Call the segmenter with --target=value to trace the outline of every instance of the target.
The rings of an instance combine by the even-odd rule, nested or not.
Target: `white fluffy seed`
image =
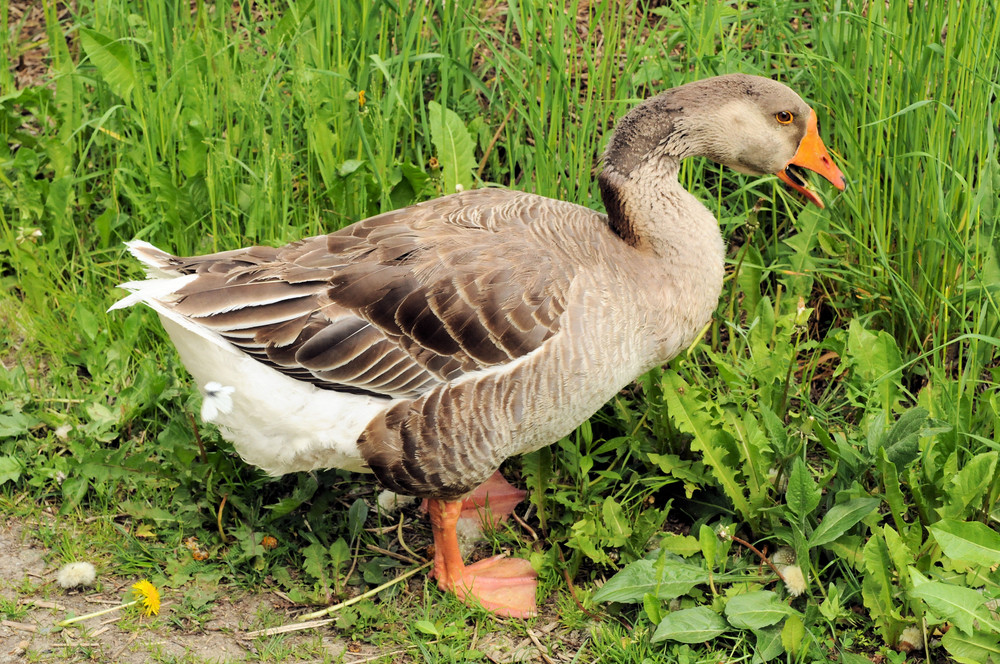
[[[93,584],[96,578],[96,571],[93,565],[87,562],[73,562],[67,564],[61,568],[57,575],[57,582],[60,587],[67,589],[82,586],[89,586]]]
[[[789,594],[794,597],[797,597],[804,593],[807,588],[807,581],[802,569],[797,565],[790,565],[785,567],[781,570],[784,577],[784,583]]]
[[[414,497],[398,494],[390,490],[386,489],[379,494],[377,500],[378,505],[382,513],[387,514],[393,514],[402,508],[411,504],[418,499]]]
[[[924,649],[923,631],[918,626],[909,626],[904,629],[898,640],[898,650],[905,652],[920,651]]]

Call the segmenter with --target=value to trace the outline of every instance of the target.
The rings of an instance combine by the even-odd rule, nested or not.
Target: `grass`
[[[204,619],[199,583],[278,588],[297,603],[322,603],[380,584],[406,568],[403,549],[392,517],[374,513],[371,489],[336,471],[272,481],[240,463],[210,427],[199,427],[207,452],[201,458],[187,414],[199,411],[190,385],[150,311],[103,313],[118,296],[112,286],[137,274],[121,243],[138,237],[183,254],[286,242],[467,186],[496,183],[601,208],[593,173],[614,119],[655,91],[705,76],[743,70],[784,80],[816,107],[824,138],[851,182],[842,195],[825,186],[826,210],[805,209],[770,178],[749,178],[700,161],[685,162],[681,180],[714,210],[730,243],[728,279],[712,328],[690,353],[643,377],[571,437],[509,465],[532,492],[537,548],[518,527],[497,532],[489,546],[529,554],[541,571],[541,588],[564,630],[588,630],[581,656],[623,662],[662,657],[690,662],[766,655],[804,662],[877,651],[891,659],[904,627],[956,625],[926,656],[980,662],[998,650],[987,610],[974,601],[975,624],[951,608],[964,591],[1000,595],[995,574],[968,550],[969,542],[996,554],[998,394],[997,94],[1000,77],[1000,22],[994,2],[931,3],[917,11],[900,2],[671,3],[655,8],[613,2],[523,3],[261,2],[222,6],[80,1],[69,15],[45,5],[46,77],[18,86],[10,70],[0,70],[0,300],[0,393],[0,498],[5,510],[26,516],[47,505],[71,522],[92,514],[87,542],[38,531],[57,562],[90,554],[121,575],[149,576],[186,598],[177,611],[186,625]],[[341,635],[406,651],[412,659],[462,661],[468,625],[495,630],[495,623],[424,587],[409,586],[345,611],[336,626]],[[721,526],[769,553],[788,545],[811,581],[774,624],[747,623],[729,601],[744,593],[784,590],[753,576],[760,561],[736,541],[717,538]],[[706,646],[675,641],[669,615],[706,606],[725,629]],[[3,5],[0,47],[12,62],[33,55],[39,44],[22,39],[16,13]],[[672,596],[661,588],[664,575],[683,573],[682,561],[713,574]],[[595,585],[621,569],[648,583],[638,596]],[[403,540],[418,548],[428,535],[421,522],[407,518]],[[603,619],[595,624],[570,595],[562,570],[574,577],[576,600]],[[447,145],[436,132],[446,124],[465,141]],[[191,536],[210,558],[199,562],[184,542]],[[411,618],[393,631],[394,611]]]

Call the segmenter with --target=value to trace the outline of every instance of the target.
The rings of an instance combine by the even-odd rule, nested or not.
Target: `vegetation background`
[[[492,533],[486,546],[529,555],[542,575],[543,623],[551,621],[574,661],[903,661],[1000,662],[998,471],[998,250],[1000,18],[995,0],[926,3],[799,0],[784,2],[473,2],[469,0],[246,2],[85,0],[0,4],[0,132],[0,511],[22,521],[57,513],[32,533],[51,549],[51,563],[91,558],[108,574],[150,578],[175,601],[158,624],[164,629],[199,630],[222,588],[274,589],[294,604],[325,604],[374,588],[420,561],[428,529],[411,510],[400,523],[375,507],[377,489],[356,476],[334,471],[273,480],[242,464],[211,428],[195,424],[199,401],[151,311],[104,312],[121,295],[113,285],[138,276],[121,243],[138,237],[182,255],[289,241],[456,190],[493,184],[602,207],[593,174],[614,120],[649,94],[698,78],[737,71],[777,78],[800,92],[817,110],[824,139],[851,182],[843,195],[820,183],[827,210],[807,209],[772,178],[748,178],[699,160],[685,163],[681,180],[717,214],[730,248],[725,293],[710,329],[684,356],[640,379],[569,439],[510,464],[507,474],[532,491],[526,522]],[[346,639],[401,650],[384,661],[500,661],[475,645],[479,629],[524,633],[441,596],[432,584],[410,580],[341,612],[331,628]],[[28,577],[0,601],[0,614],[17,621],[42,588]],[[250,648],[246,658],[293,661],[278,649]],[[85,659],[88,650],[68,647],[63,656]]]

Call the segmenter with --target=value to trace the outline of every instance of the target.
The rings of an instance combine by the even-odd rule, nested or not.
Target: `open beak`
[[[812,190],[800,171],[791,167],[798,167],[811,170],[821,175],[828,180],[837,188],[843,191],[846,187],[846,178],[840,170],[834,163],[820,137],[818,133],[818,124],[817,117],[814,111],[810,110],[806,133],[800,143],[797,151],[793,157],[777,175],[780,179],[820,208],[824,207],[823,202],[816,193]]]

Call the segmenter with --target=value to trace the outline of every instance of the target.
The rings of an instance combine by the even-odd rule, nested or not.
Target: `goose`
[[[503,460],[541,448],[566,436],[637,376],[668,361],[695,341],[717,306],[724,277],[724,243],[712,213],[677,182],[680,159],[699,155],[748,175],[774,174],[813,204],[824,206],[799,169],[813,170],[842,191],[847,183],[819,137],[816,114],[790,87],[763,77],[732,74],[687,83],[643,101],[619,121],[607,146],[598,182],[606,214],[569,202],[498,188],[468,190],[374,216],[332,233],[276,247],[257,246],[192,257],[174,256],[140,240],[127,243],[129,251],[147,268],[147,279],[120,285],[130,293],[111,307],[115,310],[142,302],[154,309],[204,396],[203,419],[214,422],[244,460],[273,475],[330,468],[372,473],[383,486],[400,494],[428,499],[434,544],[433,574],[440,588],[502,616],[527,617],[536,614],[536,577],[528,561],[498,556],[466,566],[458,547],[455,524],[465,498],[494,475]]]

